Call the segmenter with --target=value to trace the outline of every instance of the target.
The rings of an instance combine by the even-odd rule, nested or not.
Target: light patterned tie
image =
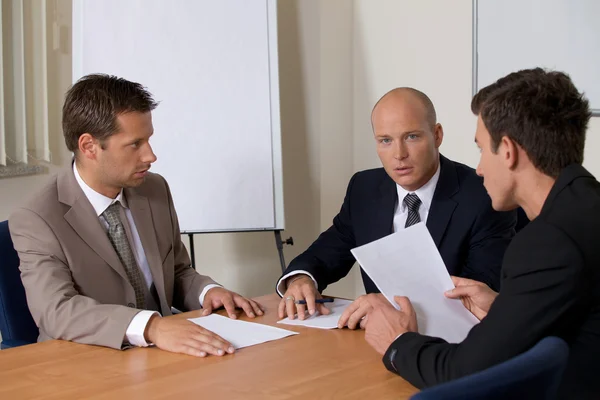
[[[109,224],[108,235],[110,241],[117,253],[125,269],[128,278],[135,291],[137,308],[145,308],[145,304],[144,287],[145,281],[137,264],[120,217],[120,202],[115,202],[104,211],[102,215]]]
[[[419,198],[416,194],[411,194],[407,194],[403,200],[403,202],[408,209],[408,216],[405,224],[405,228],[406,228],[415,224],[421,222],[419,212],[419,208],[421,204],[421,200]]]

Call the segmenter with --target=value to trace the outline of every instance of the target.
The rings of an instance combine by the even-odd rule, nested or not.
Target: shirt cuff
[[[306,271],[302,270],[295,270],[282,277],[278,282],[276,288],[277,292],[281,298],[287,289],[286,285],[285,284],[285,280],[291,277],[296,275],[303,274],[308,276],[312,279],[314,283],[316,288],[318,288],[318,284],[313,275]]]
[[[213,288],[218,287],[222,287],[221,285],[215,284],[209,284],[205,286],[201,293],[199,297],[199,301],[202,308],[203,307],[204,299],[205,296],[208,291]]]
[[[148,347],[150,344],[145,341],[144,334],[147,325],[149,321],[152,316],[156,315],[160,316],[160,314],[155,311],[143,310],[136,314],[131,321],[126,331],[126,336],[127,342],[133,346],[144,347]]]

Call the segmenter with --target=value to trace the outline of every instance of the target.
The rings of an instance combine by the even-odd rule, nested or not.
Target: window
[[[47,0],[0,0],[1,29],[0,52],[0,118],[0,167],[0,177],[35,173],[43,171],[40,162],[51,162],[49,140],[47,51],[48,47],[47,20]]]

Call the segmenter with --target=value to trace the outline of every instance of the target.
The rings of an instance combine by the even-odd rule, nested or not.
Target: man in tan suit
[[[111,76],[89,75],[78,81],[68,92],[63,109],[63,129],[67,147],[75,154],[74,163],[56,176],[29,202],[11,215],[9,224],[14,245],[19,254],[21,274],[31,312],[40,330],[39,341],[53,338],[111,347],[117,349],[154,344],[161,349],[198,356],[231,354],[234,348],[227,341],[187,320],[169,318],[172,306],[184,311],[203,308],[206,316],[221,305],[235,319],[235,307],[242,308],[250,318],[263,313],[259,305],[221,287],[208,277],[198,274],[190,265],[190,260],[181,239],[178,221],[167,182],[161,176],[147,171],[156,159],[149,142],[153,131],[151,111],[158,105],[141,85]]]

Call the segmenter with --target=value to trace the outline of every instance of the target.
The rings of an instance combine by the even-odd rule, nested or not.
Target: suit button
[[[135,308],[135,304],[133,303],[128,303],[128,307],[133,308]]]

